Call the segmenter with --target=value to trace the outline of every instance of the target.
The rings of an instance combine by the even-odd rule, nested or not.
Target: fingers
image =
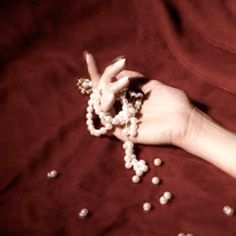
[[[112,82],[112,79],[124,68],[126,60],[125,58],[121,58],[118,60],[113,64],[107,67],[104,72],[100,79],[100,83],[99,83],[101,87],[105,86],[108,83]]]
[[[89,53],[85,51],[84,54],[84,56],[86,60],[88,71],[94,87],[96,87],[99,81],[100,77],[99,73],[98,72],[95,60],[93,56]]]
[[[116,77],[118,79],[123,78],[125,76],[129,76],[130,79],[135,78],[143,78],[144,76],[144,75],[138,72],[129,70],[123,70],[117,74]]]
[[[110,87],[110,90],[115,94],[117,94],[124,89],[128,87],[129,83],[129,76],[125,76],[115,82],[112,83]]]
[[[152,80],[148,81],[148,82],[141,86],[141,89],[145,95],[146,94],[149,93],[152,89],[160,86],[164,86],[162,85],[164,84],[159,81],[155,80]]]
[[[101,98],[101,107],[104,112],[106,112],[110,110],[110,109],[113,105],[116,99],[116,97],[115,95],[119,93],[121,91],[129,86],[129,78],[130,77],[126,76],[117,81],[112,83],[103,94]]]

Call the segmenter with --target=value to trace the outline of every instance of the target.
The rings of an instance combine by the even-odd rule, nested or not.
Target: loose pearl
[[[161,196],[159,200],[160,204],[164,205],[165,204],[166,204],[168,200],[163,196]]]
[[[156,185],[159,184],[160,180],[158,177],[153,177],[152,180],[152,184]]]
[[[146,213],[147,212],[151,210],[151,204],[149,202],[145,202],[143,205],[143,209]]]
[[[185,233],[181,232],[180,234],[179,232],[177,236],[186,236]]]
[[[154,161],[154,165],[156,166],[160,166],[162,164],[162,160],[158,158],[155,158]]]
[[[84,208],[82,209],[81,209],[78,215],[80,218],[84,218],[87,217],[88,213],[88,209]]]
[[[224,206],[223,211],[227,216],[232,216],[234,213],[234,209],[229,206]]]
[[[163,197],[167,199],[168,200],[170,200],[172,198],[172,194],[169,192],[164,192]]]
[[[56,170],[52,170],[47,173],[47,177],[48,179],[55,178],[58,176],[58,172]]]
[[[132,178],[132,182],[134,183],[138,183],[140,181],[140,177],[136,175],[135,174]]]

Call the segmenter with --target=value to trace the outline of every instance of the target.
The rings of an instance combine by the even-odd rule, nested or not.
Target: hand
[[[145,99],[142,106],[138,120],[138,134],[135,138],[131,138],[133,142],[145,144],[172,144],[181,146],[187,131],[189,118],[190,118],[193,108],[184,92],[176,88],[168,86],[156,80],[151,80],[140,87],[145,95]],[[100,76],[97,69],[95,61],[92,55],[88,53],[85,54],[89,74],[93,83],[93,86],[102,89],[101,107],[103,111],[110,111],[115,101],[117,94],[123,89],[129,87],[130,81],[144,76],[138,72],[132,71],[124,70],[125,60],[123,57],[115,63],[107,67],[102,75]],[[114,129],[113,134],[118,138],[125,141],[127,138],[122,131],[122,127],[118,127]]]

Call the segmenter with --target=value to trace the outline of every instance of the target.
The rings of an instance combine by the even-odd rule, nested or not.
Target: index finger
[[[98,72],[95,60],[93,56],[91,55],[93,54],[91,54],[86,51],[84,52],[84,56],[86,60],[88,71],[89,74],[93,84],[93,87],[96,87],[100,79],[100,74]]]

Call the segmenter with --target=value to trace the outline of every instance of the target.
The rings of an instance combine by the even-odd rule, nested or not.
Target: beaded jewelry
[[[127,138],[123,145],[123,148],[125,152],[124,158],[125,164],[125,168],[128,169],[133,168],[135,174],[132,178],[132,183],[137,183],[140,181],[140,177],[146,172],[148,171],[148,166],[144,160],[138,160],[136,155],[134,153],[134,143],[129,138],[136,137],[138,130],[138,121],[136,117],[137,113],[139,112],[142,105],[143,95],[141,92],[137,92],[129,90],[123,90],[120,94],[117,99],[121,105],[121,110],[117,114],[113,115],[109,112],[103,112],[100,107],[101,101],[102,91],[97,88],[92,88],[90,81],[82,78],[78,80],[77,84],[84,95],[86,93],[90,95],[87,108],[86,121],[87,128],[91,135],[100,136],[105,134],[116,126],[120,126],[124,127],[123,131]],[[100,119],[101,127],[99,128],[95,128],[93,119],[95,118],[96,115]]]

